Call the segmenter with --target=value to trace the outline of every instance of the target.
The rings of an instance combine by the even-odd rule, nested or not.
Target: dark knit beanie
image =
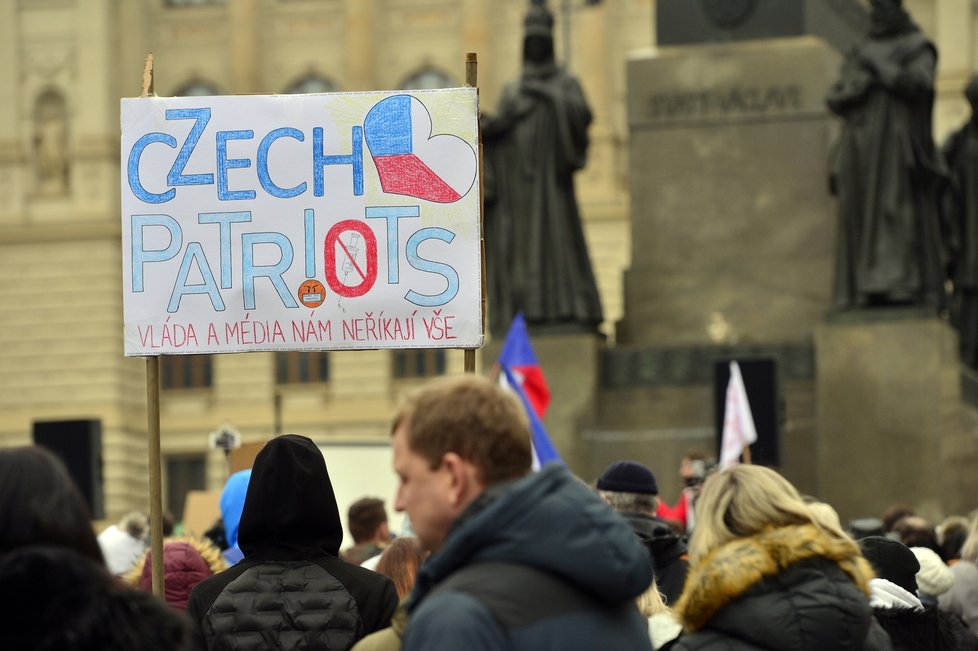
[[[912,594],[917,595],[918,588],[916,580],[916,573],[920,570],[920,565],[914,553],[907,547],[901,543],[882,536],[873,536],[862,539],[858,543],[863,554],[870,563],[879,577],[889,581],[903,588]]]
[[[596,484],[597,490],[643,494],[658,495],[658,487],[654,474],[645,466],[637,462],[625,460],[616,462],[610,465],[598,479]]]
[[[846,528],[848,533],[857,541],[872,536],[883,536],[885,532],[883,521],[875,517],[865,517],[849,521]]]

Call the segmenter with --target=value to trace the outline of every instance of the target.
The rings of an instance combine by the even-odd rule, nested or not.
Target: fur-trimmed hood
[[[768,529],[755,536],[735,540],[715,550],[690,569],[685,591],[677,605],[677,612],[686,629],[693,631],[700,629],[720,610],[766,578],[779,574],[800,561],[822,556],[838,565],[868,597],[870,593],[869,582],[875,576],[870,565],[860,554],[854,543],[849,544],[833,539],[822,533],[813,524]]]
[[[227,564],[220,552],[211,542],[190,537],[175,537],[164,540],[163,557],[166,601],[181,611],[185,610],[190,593],[197,583],[227,568]],[[152,590],[152,570],[151,551],[148,550],[124,579],[131,585],[140,588],[148,592]]]
[[[735,540],[715,550],[691,567],[684,592],[675,610],[688,634],[680,648],[699,648],[697,630],[708,637],[721,637],[749,642],[752,648],[787,649],[878,648],[866,638],[872,624],[872,614],[869,605],[869,581],[874,577],[873,570],[854,544],[828,536],[811,524],[768,529],[754,536]]]

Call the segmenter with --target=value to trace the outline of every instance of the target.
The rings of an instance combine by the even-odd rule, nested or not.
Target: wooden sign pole
[[[485,333],[486,307],[486,281],[485,250],[483,229],[484,221],[483,155],[483,147],[480,124],[479,131],[479,148],[478,153],[480,197],[479,209],[480,213],[480,233],[482,293],[481,305],[482,321],[482,329]],[[477,54],[469,51],[466,55],[465,66],[465,86],[476,88],[478,97],[478,71]],[[476,367],[476,349],[464,349],[464,372],[469,373],[475,373]]]
[[[152,592],[160,598],[164,597],[162,514],[161,444],[160,431],[160,356],[146,357],[147,382],[148,455],[150,516],[150,530],[152,561]],[[155,94],[153,79],[154,56],[151,52],[146,59],[143,73],[141,97],[150,97]]]

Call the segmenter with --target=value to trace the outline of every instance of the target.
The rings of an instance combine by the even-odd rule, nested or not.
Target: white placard
[[[262,351],[397,348],[472,348],[482,346],[480,211],[478,159],[478,103],[475,89],[301,95],[122,99],[122,240],[125,355],[129,356]]]

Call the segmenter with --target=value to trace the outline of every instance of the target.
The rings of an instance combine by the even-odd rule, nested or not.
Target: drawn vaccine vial
[[[343,283],[347,284],[346,282],[350,272],[354,270],[354,260],[359,253],[360,235],[356,232],[351,232],[349,240],[347,244],[347,250],[349,254],[344,260],[342,265],[343,277]],[[342,297],[339,296],[337,306],[345,312],[345,308],[342,307]]]

